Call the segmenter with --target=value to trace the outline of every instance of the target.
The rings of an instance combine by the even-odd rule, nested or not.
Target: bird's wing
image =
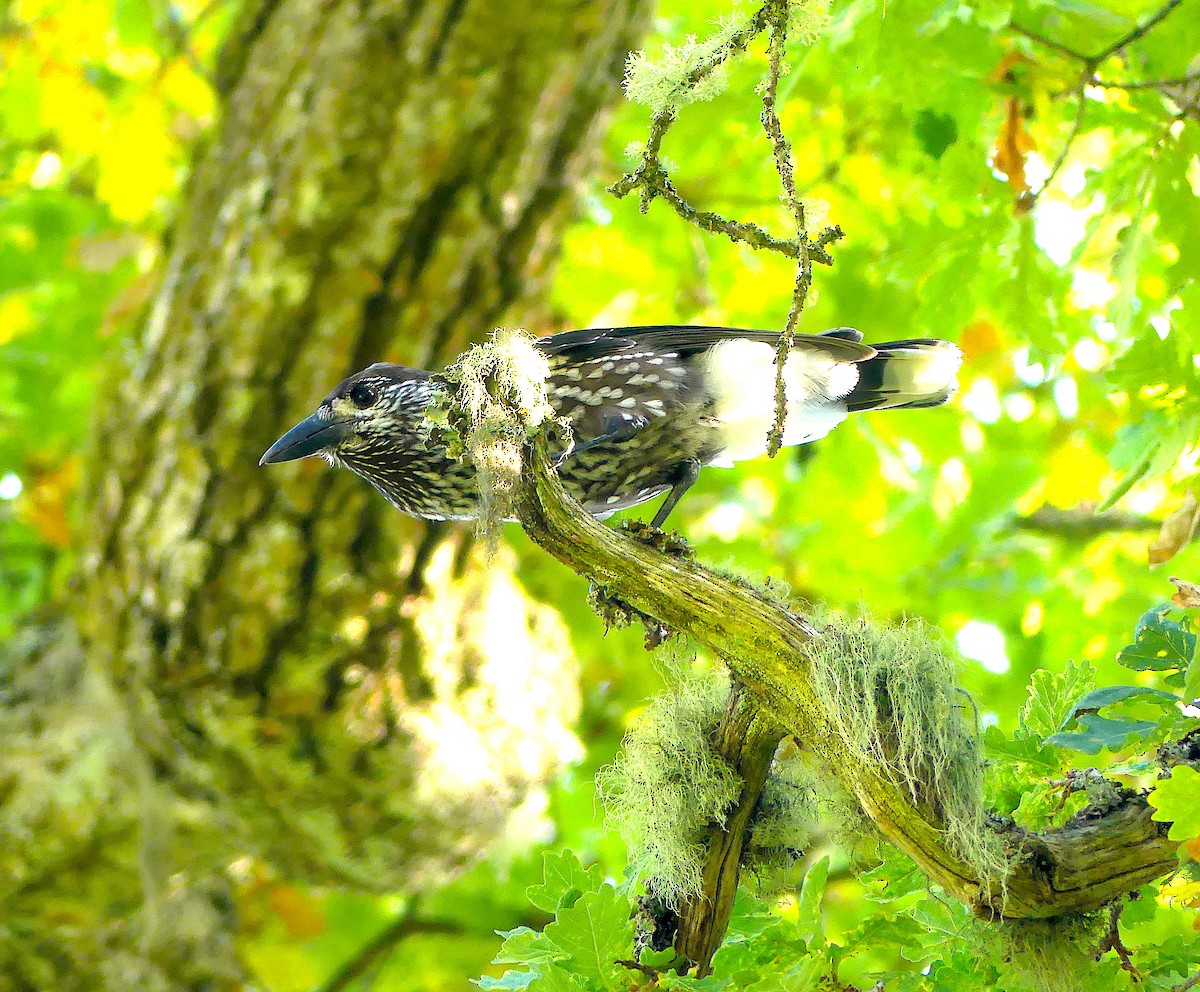
[[[552,406],[571,421],[576,452],[607,442],[627,439],[651,421],[677,411],[700,373],[677,350],[661,349],[638,339],[611,335],[599,336],[570,332],[571,340],[564,342],[561,334],[545,340],[554,343],[547,349],[551,371],[547,385]]]
[[[540,339],[536,344],[550,359],[551,373],[548,385],[556,409],[571,420],[577,450],[630,437],[649,422],[673,412],[706,373],[691,359],[726,341],[750,341],[776,346],[779,332],[691,325],[655,325],[651,326],[588,329],[561,333]],[[852,328],[839,328],[820,335],[796,335],[792,355],[805,350],[820,353],[840,363],[859,363],[876,355],[875,349],[861,343],[861,334]]]
[[[611,356],[638,350],[687,355],[707,350],[719,342],[733,340],[747,340],[776,345],[780,332],[773,331],[690,325],[652,325],[646,326],[587,329],[566,332],[539,339],[536,344],[544,353],[578,361]],[[820,351],[840,361],[859,362],[875,356],[875,349],[862,343],[862,334],[853,328],[837,328],[818,335],[799,334],[795,336],[794,347]]]

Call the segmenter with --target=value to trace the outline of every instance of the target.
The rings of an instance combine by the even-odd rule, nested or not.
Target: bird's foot
[[[683,559],[691,559],[694,553],[688,541],[676,531],[667,532],[641,520],[632,519],[619,521],[616,528],[641,543],[651,547],[668,556]]]

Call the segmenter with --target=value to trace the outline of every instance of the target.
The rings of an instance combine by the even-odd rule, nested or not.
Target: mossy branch
[[[713,742],[713,751],[736,771],[741,781],[740,793],[734,807],[727,813],[724,824],[712,826],[702,876],[702,891],[698,898],[691,899],[679,909],[680,923],[675,945],[677,951],[697,966],[696,976],[702,978],[711,972],[710,963],[728,928],[738,887],[744,847],[748,839],[750,821],[757,808],[775,751],[784,734],[772,717],[739,685],[734,683]]]
[[[1129,793],[1102,809],[1087,809],[1063,829],[1033,835],[1008,827],[1001,835],[1011,854],[1005,877],[989,878],[957,850],[943,813],[929,797],[908,787],[886,762],[870,757],[846,741],[818,695],[814,665],[814,640],[822,635],[811,623],[741,584],[716,575],[691,560],[667,555],[594,519],[566,494],[550,464],[547,436],[538,433],[525,447],[514,504],[519,520],[534,541],[579,574],[603,586],[638,610],[697,642],[724,660],[733,676],[783,730],[807,742],[885,836],[916,861],[932,880],[983,918],[1042,919],[1095,909],[1175,869],[1177,845],[1166,838],[1166,825],[1151,821],[1151,810],[1140,795]]]

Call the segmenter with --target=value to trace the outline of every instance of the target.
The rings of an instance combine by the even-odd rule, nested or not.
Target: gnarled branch
[[[515,509],[530,538],[562,562],[668,628],[688,636],[724,660],[737,682],[787,732],[807,741],[880,830],[949,893],[985,918],[1041,919],[1095,909],[1174,869],[1176,847],[1141,796],[1130,792],[1102,809],[1088,808],[1062,829],[1039,834],[1005,831],[1014,856],[1006,879],[986,881],[947,845],[945,824],[936,810],[917,799],[882,768],[855,755],[839,739],[813,688],[810,645],[819,632],[801,617],[741,585],[714,574],[687,558],[664,555],[649,545],[597,522],[566,494],[550,464],[545,437],[537,436],[527,446]]]

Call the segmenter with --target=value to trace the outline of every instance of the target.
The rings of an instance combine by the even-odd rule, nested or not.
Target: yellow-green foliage
[[[848,620],[827,615],[816,618],[825,631],[811,643],[813,686],[841,743],[859,760],[886,770],[917,801],[930,804],[943,820],[950,849],[974,868],[982,880],[1002,883],[1007,864],[998,839],[986,827],[983,797],[983,765],[971,701],[958,684],[956,665],[938,634],[917,620],[894,628],[879,625],[864,617]]]
[[[628,847],[632,865],[655,895],[671,906],[700,893],[706,829],[713,823],[721,823],[740,793],[740,780],[732,768],[713,753],[712,736],[728,698],[728,682],[711,675],[681,677],[673,690],[656,698],[627,733],[622,754],[598,775],[598,787],[604,801],[609,821],[619,830]]]
[[[459,439],[463,453],[477,469],[480,494],[479,530],[485,535],[492,536],[498,523],[511,516],[511,497],[521,473],[521,449],[523,441],[553,413],[546,396],[546,380],[550,371],[546,357],[534,347],[533,338],[523,330],[496,328],[491,340],[467,351],[444,375],[456,388],[456,399],[467,419],[466,436]]]

